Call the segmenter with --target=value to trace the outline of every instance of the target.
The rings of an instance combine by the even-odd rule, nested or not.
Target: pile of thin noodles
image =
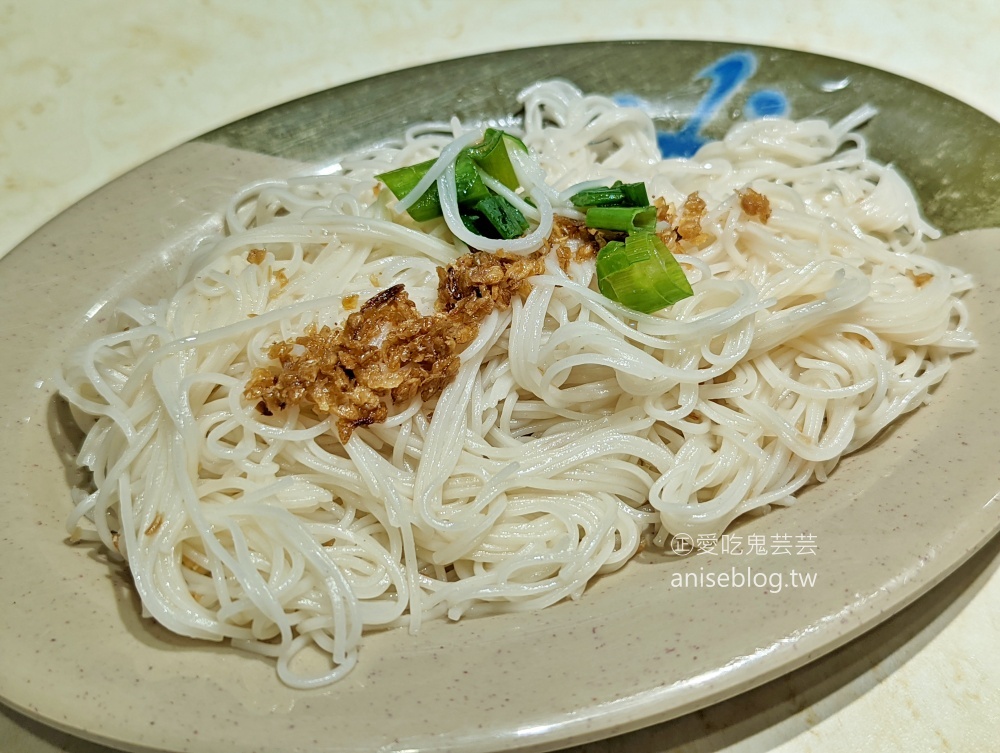
[[[959,294],[971,286],[969,276],[922,255],[926,238],[934,236],[905,181],[891,168],[872,161],[856,128],[873,114],[865,109],[837,124],[768,119],[742,123],[690,159],[660,159],[650,118],[561,82],[543,82],[523,91],[523,137],[535,159],[516,159],[530,231],[526,240],[495,244],[523,254],[541,246],[555,214],[581,218],[566,198],[582,185],[645,181],[651,195],[678,207],[696,190],[707,203],[703,242],[675,248],[695,295],[651,316],[630,311],[597,293],[593,261],[571,263],[567,274],[552,257],[526,297],[487,317],[461,355],[460,373],[438,398],[390,406],[388,421],[359,429],[342,445],[333,418],[296,407],[267,416],[242,395],[253,368],[269,366],[268,345],[346,319],[348,304],[400,283],[423,312],[432,312],[438,284],[436,269],[469,250],[444,219],[417,226],[376,183],[375,174],[461,148],[480,136],[486,124],[434,123],[413,127],[402,138],[344,158],[333,173],[255,183],[232,198],[222,235],[195,251],[174,296],[157,302],[122,301],[117,330],[92,342],[67,363],[60,387],[86,433],[78,462],[92,473],[93,486],[80,491],[68,527],[76,539],[98,540],[125,559],[146,613],[171,631],[273,656],[282,681],[297,687],[316,687],[342,678],[355,664],[364,631],[472,613],[533,610],[581,595],[591,577],[621,568],[642,544],[664,547],[672,535],[720,533],[739,515],[792,503],[802,486],[826,479],[841,457],[870,441],[886,424],[926,402],[956,353],[974,348]],[[766,224],[741,212],[736,191],[750,187],[768,198],[773,213]],[[447,191],[454,169],[437,177],[448,214]],[[297,655],[324,652],[325,667]],[[254,248],[267,252],[262,263],[247,261]]]

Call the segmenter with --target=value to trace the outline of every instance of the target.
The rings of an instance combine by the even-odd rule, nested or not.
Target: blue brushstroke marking
[[[743,51],[724,56],[695,75],[695,80],[706,79],[710,81],[709,89],[699,102],[694,114],[679,132],[659,132],[657,138],[662,157],[691,157],[708,140],[700,135],[703,128],[756,70],[756,55]]]
[[[613,96],[613,101],[619,106],[637,108],[647,110],[649,106],[642,99],[633,94],[627,93],[618,93]]]
[[[758,119],[768,117],[786,117],[790,111],[789,103],[782,92],[774,90],[761,90],[749,95],[746,105],[746,114],[749,119]]]
[[[757,58],[752,52],[742,51],[722,57],[696,74],[694,81],[708,79],[710,83],[708,89],[699,102],[694,113],[681,129],[675,132],[659,131],[657,135],[658,146],[664,158],[693,156],[708,140],[700,134],[705,126],[717,115],[720,110],[757,70]],[[748,96],[745,113],[749,119],[787,116],[790,111],[789,102],[782,92],[775,90],[759,90]],[[631,93],[619,93],[614,96],[614,101],[621,106],[640,108],[655,117],[663,113],[657,113],[654,105]]]

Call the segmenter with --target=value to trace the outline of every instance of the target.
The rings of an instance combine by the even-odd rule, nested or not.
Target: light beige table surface
[[[80,198],[138,164],[201,133],[269,106],[349,81],[421,63],[489,51],[555,43],[617,39],[705,39],[765,44],[827,54],[879,67],[938,88],[1000,119],[1000,4],[990,0],[711,1],[672,0],[621,2],[505,0],[501,2],[306,2],[138,0],[13,0],[0,4],[0,255]],[[1000,546],[996,542],[935,591],[868,635],[818,663],[716,707],[646,731],[591,746],[590,751],[813,751],[825,753],[878,750],[978,751],[1000,749]],[[106,751],[0,708],[0,752]]]

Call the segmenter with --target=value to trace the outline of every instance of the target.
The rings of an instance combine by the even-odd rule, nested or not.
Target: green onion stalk
[[[606,297],[634,310],[646,313],[653,313],[693,295],[693,290],[680,265],[661,238],[651,231],[640,230],[627,236],[624,242],[612,241],[602,248],[596,259],[596,272],[599,289]]]
[[[475,132],[469,132],[458,137],[443,149],[434,163],[415,186],[403,197],[398,200],[396,207],[397,212],[407,212],[411,206],[417,202],[445,170],[447,166],[453,164],[463,150],[479,139]]]
[[[486,173],[482,173],[480,177],[485,186],[496,194],[503,197],[521,212],[527,218],[533,219],[537,222],[540,218],[538,208],[526,202],[522,197],[498,180]],[[457,165],[456,167],[456,177],[457,175]]]
[[[485,251],[505,251],[513,253],[528,253],[540,247],[551,232],[553,220],[552,204],[543,191],[539,190],[529,171],[522,170],[518,171],[520,178],[526,178],[531,185],[525,185],[525,191],[536,203],[539,220],[537,226],[524,237],[510,239],[498,238],[487,238],[470,230],[463,221],[459,207],[457,194],[455,161],[453,158],[438,179],[438,190],[443,217],[450,231],[458,238],[472,248]],[[517,167],[522,167],[521,156],[516,150],[512,156],[512,161],[517,161]]]

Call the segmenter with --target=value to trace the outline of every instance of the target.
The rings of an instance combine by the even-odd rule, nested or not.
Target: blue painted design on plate
[[[678,132],[658,131],[657,140],[660,151],[664,158],[692,156],[709,140],[700,134],[705,126],[717,115],[720,110],[757,70],[757,55],[747,51],[740,51],[724,56],[697,73],[693,80],[709,79],[709,88],[698,103],[693,114]],[[790,111],[789,102],[782,92],[771,89],[755,91],[748,96],[745,113],[749,119],[787,116]],[[618,105],[641,108],[655,118],[667,114],[658,112],[662,109],[630,93],[619,93],[613,98]]]
[[[768,117],[786,117],[789,113],[790,109],[788,101],[782,92],[774,90],[761,90],[751,94],[748,98],[746,105],[746,114],[749,119],[758,119]]]

